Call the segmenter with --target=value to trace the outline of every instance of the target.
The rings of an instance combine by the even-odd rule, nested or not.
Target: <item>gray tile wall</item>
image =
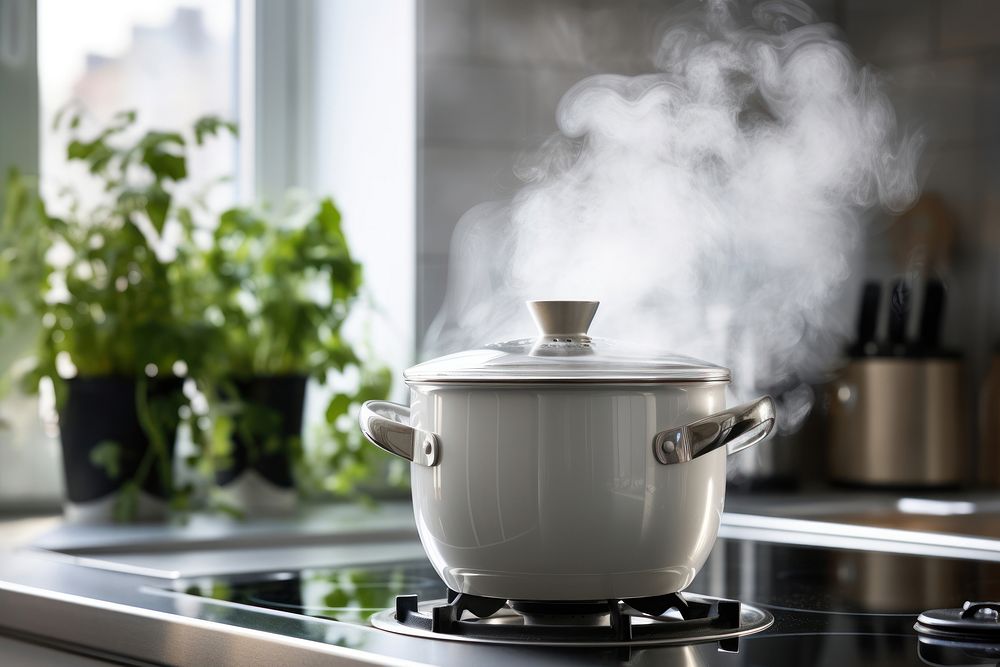
[[[37,71],[36,18],[36,1],[22,2],[11,0],[0,0],[0,11],[7,20],[16,21],[16,27],[12,30],[8,30],[3,45],[5,55],[0,60],[0,118],[4,120],[0,125],[0,177],[6,178],[7,170],[15,166],[24,174],[38,174],[39,93]],[[0,205],[3,200],[3,188],[0,188]]]
[[[922,127],[929,139],[923,160],[924,191],[940,194],[956,221],[955,245],[945,274],[949,289],[948,317],[945,326],[945,341],[963,351],[967,360],[970,397],[977,392],[992,349],[1000,333],[1000,290],[996,290],[998,249],[996,234],[1000,219],[997,203],[1000,192],[1000,140],[1000,3],[983,0],[839,0],[839,16],[848,40],[858,57],[877,66],[889,80],[898,115],[905,124]]]
[[[563,91],[585,75],[600,72],[635,73],[648,70],[648,53],[658,16],[671,1],[555,0],[419,0],[418,79],[421,118],[418,153],[417,344],[444,298],[450,235],[461,214],[476,203],[510,194],[518,185],[511,169],[517,156],[554,130],[554,108]],[[995,289],[1000,185],[1000,4],[989,0],[818,0],[812,3],[823,18],[839,23],[859,59],[872,63],[889,78],[902,123],[925,128],[929,141],[924,162],[925,188],[940,193],[956,215],[959,227],[951,272],[947,341],[970,352],[974,383],[1000,325],[1000,292]],[[873,257],[868,271],[875,276],[893,271]],[[884,249],[885,239],[874,238],[871,247]]]
[[[418,7],[418,88],[420,117],[418,142],[417,327],[418,344],[444,297],[451,232],[462,214],[477,203],[510,195],[519,185],[512,168],[519,154],[535,146],[555,130],[554,111],[563,92],[586,75],[607,72],[636,73],[649,69],[645,48],[652,44],[653,20],[662,9],[662,3],[624,2],[604,5],[583,0],[420,0]]]

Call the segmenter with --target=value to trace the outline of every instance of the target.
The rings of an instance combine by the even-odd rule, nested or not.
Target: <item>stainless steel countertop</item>
[[[201,516],[185,526],[102,527],[65,525],[56,517],[0,521],[0,631],[17,637],[141,661],[175,664],[272,664],[491,665],[509,664],[513,656],[503,647],[473,648],[469,645],[422,641],[361,626],[262,610],[250,610],[220,601],[168,593],[173,580],[217,573],[252,572],[423,559],[409,503],[393,503],[370,509],[353,506],[324,507],[294,520],[239,522]],[[995,518],[1000,515],[1000,501],[993,496],[922,496],[904,499],[889,494],[859,494],[816,496],[729,496],[720,536],[783,543],[1000,561],[1000,539],[994,536],[934,532],[895,527],[904,518],[936,517],[938,528],[947,516]],[[842,516],[869,516],[867,525],[849,525],[838,522]],[[549,664],[562,664],[556,655]]]
[[[169,571],[157,563],[147,574],[114,567],[121,555],[142,554],[152,542],[189,543],[191,550],[158,555],[161,561],[198,560],[198,554],[215,555],[218,571],[262,571],[302,566],[304,552],[326,565],[422,559],[409,505],[384,505],[373,511],[351,506],[334,507],[298,521],[243,524],[222,521],[197,523],[186,528],[160,526],[130,527],[61,527],[58,519],[28,519],[0,523],[0,626],[5,634],[42,643],[113,654],[134,660],[170,664],[364,664],[397,665],[434,664],[433,655],[423,655],[403,638],[359,626],[318,622],[278,612],[244,611],[222,603],[166,593],[168,579],[154,575]],[[91,552],[88,556],[71,555],[73,550]]]

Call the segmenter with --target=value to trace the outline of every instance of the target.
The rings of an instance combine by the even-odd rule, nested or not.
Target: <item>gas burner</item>
[[[372,616],[371,623],[378,628],[410,636],[460,641],[505,644],[527,644],[549,646],[635,646],[676,645],[718,641],[722,650],[736,651],[739,637],[761,631],[773,624],[773,617],[764,610],[735,601],[686,593],[622,600],[590,601],[510,601],[449,592],[448,599],[419,603],[417,594],[396,596],[395,607]]]

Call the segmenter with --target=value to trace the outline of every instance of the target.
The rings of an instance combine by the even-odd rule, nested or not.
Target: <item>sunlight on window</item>
[[[53,129],[53,119],[68,103],[80,104],[90,122],[100,127],[120,110],[136,109],[141,128],[176,130],[186,127],[197,117],[209,113],[235,120],[237,107],[236,28],[236,1],[212,0],[91,0],[38,0],[38,49],[41,128],[41,170],[44,190],[51,194],[66,186],[88,187],[87,178],[65,164],[65,135]],[[204,183],[222,176],[233,176],[236,166],[235,143],[230,140],[214,142],[191,164],[192,181]],[[232,202],[232,184],[216,189],[212,202],[221,206]]]
[[[137,110],[140,129],[185,130],[198,117],[209,113],[238,121],[239,71],[237,59],[237,0],[37,0],[40,153],[41,180],[50,212],[64,213],[58,194],[65,188],[74,188],[79,201],[100,201],[100,184],[86,174],[81,165],[66,164],[66,133],[53,130],[53,120],[59,110],[74,102],[84,113],[82,131],[105,126],[116,113],[126,109]],[[0,415],[0,500],[14,499],[25,504],[59,497],[62,482],[54,390],[51,381],[43,380],[39,388],[39,401],[14,391],[6,395]],[[237,143],[228,137],[207,142],[188,165],[192,183],[202,185],[237,172]],[[208,204],[218,212],[234,202],[235,183],[215,188]]]

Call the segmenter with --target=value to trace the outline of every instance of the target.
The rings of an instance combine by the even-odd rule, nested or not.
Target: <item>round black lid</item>
[[[962,608],[929,610],[920,614],[914,627],[921,635],[950,640],[1000,643],[1000,602],[975,602],[967,601]]]

